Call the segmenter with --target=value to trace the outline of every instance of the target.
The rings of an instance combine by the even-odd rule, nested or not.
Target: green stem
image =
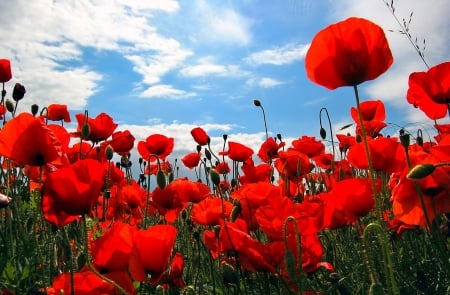
[[[382,249],[383,255],[385,262],[385,267],[388,277],[388,283],[390,283],[390,287],[389,289],[391,293],[395,295],[399,294],[399,290],[395,278],[394,273],[394,269],[390,251],[388,248],[388,242],[386,238],[385,232],[379,224],[375,223],[371,223],[364,228],[363,239],[363,243],[365,248],[367,248],[366,241],[367,243],[367,235],[371,230],[375,230],[379,238]],[[372,281],[372,285],[377,282]]]
[[[362,135],[362,140],[364,147],[368,163],[369,176],[373,192],[374,201],[375,207],[375,211],[377,219],[382,224],[382,217],[380,200],[376,185],[376,179],[375,172],[373,168],[373,164],[370,153],[369,145],[368,143],[366,130],[364,124],[362,113],[357,85],[354,85],[354,91],[359,119],[359,123]]]

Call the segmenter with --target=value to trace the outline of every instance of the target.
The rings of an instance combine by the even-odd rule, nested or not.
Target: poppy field
[[[361,99],[358,87],[377,78],[390,69],[394,59],[383,30],[377,24],[362,18],[352,17],[328,26],[316,34],[306,55],[304,69],[311,82],[331,90],[345,86],[354,96],[355,102],[349,113],[354,123],[354,133],[333,134],[327,108],[320,109],[320,137],[301,135],[291,142],[285,142],[281,134],[272,135],[265,125],[266,137],[257,151],[242,142],[232,141],[223,135],[223,150],[212,150],[210,135],[200,126],[191,130],[194,150],[176,161],[172,156],[177,143],[166,134],[149,134],[145,140],[138,141],[129,130],[123,130],[107,112],[93,115],[87,111],[71,116],[66,105],[33,106],[29,112],[16,113],[17,106],[26,96],[26,87],[18,83],[10,87],[13,66],[7,58],[0,59],[0,80],[2,87],[0,118],[3,122],[0,132],[0,294],[341,294],[450,294],[450,125],[445,122],[450,115],[450,61],[430,66],[427,71],[410,73],[406,98],[410,105],[426,115],[434,129],[426,132],[399,127],[396,137],[384,134],[386,109],[382,100]],[[178,177],[177,169],[188,169],[195,173],[193,179]],[[264,105],[255,98],[254,105],[265,117]],[[78,124],[73,131],[65,126],[74,119]],[[131,154],[139,154],[139,162],[131,164]]]

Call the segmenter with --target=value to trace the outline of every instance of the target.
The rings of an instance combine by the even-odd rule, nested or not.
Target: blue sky
[[[377,23],[385,30],[395,58],[393,67],[376,81],[365,83],[362,88],[362,99],[382,99],[387,105],[387,121],[401,125],[412,124],[417,127],[424,118],[420,112],[407,105],[405,98],[409,73],[427,70],[405,37],[398,33],[386,31],[400,29],[382,0],[320,0],[259,1],[255,0],[227,1],[124,0],[34,1],[19,0],[0,2],[0,57],[11,59],[14,78],[7,86],[7,91],[18,81],[28,89],[20,109],[25,111],[35,102],[42,107],[52,103],[63,103],[68,105],[72,115],[88,109],[91,116],[107,111],[120,125],[118,130],[128,129],[140,140],[153,133],[162,133],[175,138],[176,156],[195,150],[195,144],[188,132],[195,126],[202,126],[214,137],[213,144],[220,149],[222,133],[229,134],[229,139],[255,147],[255,153],[264,136],[264,126],[260,110],[253,106],[253,99],[259,98],[266,110],[269,132],[273,135],[280,133],[289,141],[303,135],[318,136],[319,127],[318,114],[321,107],[328,108],[335,129],[350,122],[349,109],[354,103],[352,90],[346,88],[330,91],[309,81],[306,77],[304,67],[304,56],[314,35],[325,26],[352,16],[365,17]],[[449,44],[450,10],[447,0],[394,1],[397,17],[407,19],[414,12],[410,26],[412,35],[418,38],[419,43],[426,39],[425,59],[432,65],[448,60],[450,56]],[[397,129],[391,128],[387,132],[396,133]]]

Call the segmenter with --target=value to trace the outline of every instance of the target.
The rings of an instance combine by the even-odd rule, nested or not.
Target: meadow
[[[4,121],[0,131],[0,294],[342,294],[450,294],[450,125],[442,122],[448,120],[450,104],[450,62],[429,66],[427,71],[411,73],[406,98],[410,106],[425,114],[434,128],[428,131],[399,128],[396,136],[384,135],[386,108],[382,100],[361,100],[358,86],[376,79],[389,69],[394,60],[383,30],[376,24],[363,18],[351,17],[324,28],[313,38],[305,60],[305,71],[312,82],[329,89],[348,87],[354,92],[355,105],[349,110],[355,133],[333,134],[328,109],[320,108],[320,138],[303,134],[291,142],[285,142],[281,134],[272,137],[265,123],[266,137],[257,151],[223,135],[223,150],[212,150],[208,133],[200,126],[190,131],[198,150],[177,160],[170,157],[177,143],[166,134],[149,134],[145,140],[137,141],[129,130],[123,130],[107,112],[92,116],[87,110],[72,118],[66,105],[33,106],[29,112],[16,113],[17,106],[26,96],[25,85],[7,83],[13,78],[9,59],[0,59],[0,81],[3,85],[0,106],[0,119]],[[177,177],[178,169],[191,169],[195,175],[192,179]],[[265,109],[260,100],[254,100],[255,111],[260,111],[265,122]],[[423,53],[405,29],[404,34],[415,46],[419,58],[424,59]],[[75,118],[77,130],[70,130],[65,126]],[[139,162],[131,164],[130,158],[133,153],[139,154]]]

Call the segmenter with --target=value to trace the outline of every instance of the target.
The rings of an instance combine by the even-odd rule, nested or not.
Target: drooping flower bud
[[[435,165],[431,164],[419,164],[412,168],[407,175],[407,178],[416,180],[421,179],[433,173],[436,167]]]
[[[253,102],[256,107],[260,107],[261,105],[261,104],[260,100],[256,99],[254,99]]]
[[[242,209],[242,207],[239,201],[238,201],[234,203],[234,206],[231,212],[231,217],[230,215],[231,222],[234,222],[237,218],[240,213],[241,213]]]
[[[109,161],[113,158],[114,150],[112,146],[110,145],[108,145],[105,150],[106,158]]]
[[[87,138],[88,140],[91,131],[90,128],[90,127],[87,123],[83,125],[81,131],[81,138],[86,140]]]
[[[14,112],[14,104],[10,99],[6,99],[5,104],[5,108],[6,106],[7,111],[11,113]]]
[[[18,83],[16,83],[14,87],[12,96],[14,101],[18,101],[22,99],[23,99],[24,96],[26,92],[25,88],[22,84]]]
[[[162,170],[158,170],[156,177],[156,181],[158,186],[160,189],[164,189],[166,185],[166,177],[163,171]]]
[[[210,151],[207,149],[205,149],[205,156],[207,160],[211,160],[212,156]]]
[[[213,168],[211,168],[209,172],[212,183],[216,186],[218,186],[220,183],[220,176],[218,172]]]
[[[402,128],[400,131],[400,141],[403,147],[408,148],[410,144],[410,134],[406,133]]]
[[[33,116],[36,116],[39,110],[39,106],[37,104],[33,104],[32,106],[31,104],[31,112]]]
[[[326,139],[326,131],[322,126],[320,129],[320,133],[319,131],[321,137],[323,140]]]

